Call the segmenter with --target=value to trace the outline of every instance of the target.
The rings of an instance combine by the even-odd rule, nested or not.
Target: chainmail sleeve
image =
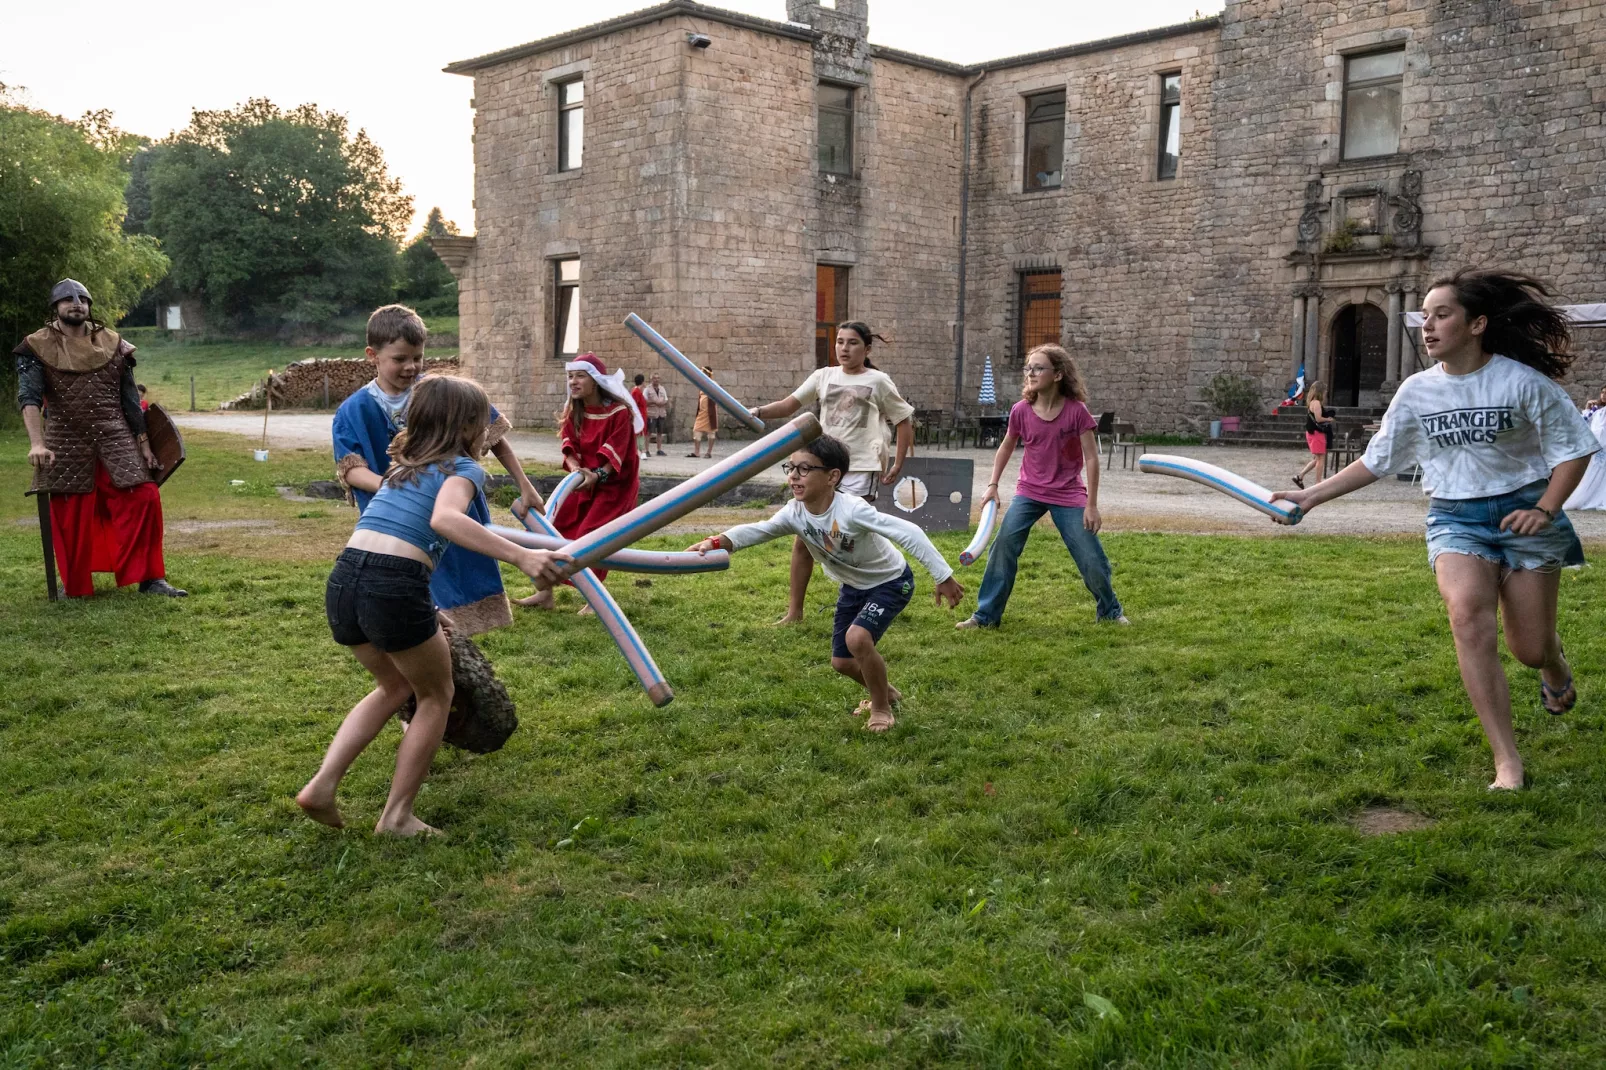
[[[44,397],[44,375],[42,363],[25,342],[16,347],[14,354],[18,382],[17,401],[19,411],[30,406],[42,408]]]

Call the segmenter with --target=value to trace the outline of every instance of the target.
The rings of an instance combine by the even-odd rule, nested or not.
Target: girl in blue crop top
[[[340,726],[317,773],[297,795],[296,801],[311,818],[334,827],[344,827],[335,792],[347,769],[411,693],[417,710],[398,750],[395,778],[375,832],[407,836],[437,831],[413,815],[413,803],[444,732],[453,694],[451,657],[429,591],[429,576],[449,541],[518,567],[544,589],[563,580],[567,554],[523,548],[492,533],[466,513],[482,491],[486,473],[475,461],[488,425],[490,406],[484,391],[469,379],[432,375],[413,387],[406,428],[389,446],[393,462],[331,573],[326,592],[326,612],[335,641],[347,647],[375,679],[375,689],[352,709]]]

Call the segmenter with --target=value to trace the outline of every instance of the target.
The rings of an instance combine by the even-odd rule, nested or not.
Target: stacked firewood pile
[[[376,376],[374,366],[365,359],[342,359],[321,358],[297,361],[271,377],[273,407],[320,407],[326,404],[336,406]],[[243,394],[221,404],[221,409],[256,409],[264,406],[269,384],[265,378]],[[425,358],[425,371],[456,373],[459,369],[459,359],[454,356]]]

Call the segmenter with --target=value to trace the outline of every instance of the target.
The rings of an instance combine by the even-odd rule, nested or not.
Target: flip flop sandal
[[[1568,679],[1560,689],[1552,689],[1540,675],[1541,705],[1553,716],[1563,715],[1574,708],[1578,698],[1569,661],[1568,665],[1569,671]],[[1559,709],[1551,708],[1550,700],[1566,703]],[[1566,657],[1564,647],[1559,653],[1565,662]],[[1571,691],[1572,697],[1569,701],[1564,698]]]
[[[1541,703],[1548,713],[1554,716],[1561,716],[1574,708],[1578,697],[1572,676],[1570,673],[1566,683],[1561,689],[1553,689],[1541,678],[1540,682],[1541,694]],[[1551,701],[1563,703],[1560,708],[1552,708]],[[1571,692],[1570,700],[1566,697]]]
[[[893,714],[889,711],[882,712],[872,711],[864,726],[865,730],[879,733],[883,733],[895,726],[896,722]]]
[[[1300,489],[1304,489],[1305,485],[1302,477],[1297,475],[1292,478],[1292,482]]]
[[[872,700],[866,699],[861,701],[852,713],[852,716],[857,717],[862,716],[870,712],[872,708]]]

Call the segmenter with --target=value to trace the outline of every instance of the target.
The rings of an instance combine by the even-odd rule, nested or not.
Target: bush
[[[1257,414],[1261,407],[1260,393],[1256,384],[1248,378],[1227,373],[1219,373],[1211,379],[1204,392],[1204,399],[1211,407],[1213,413],[1217,415],[1245,417]]]

